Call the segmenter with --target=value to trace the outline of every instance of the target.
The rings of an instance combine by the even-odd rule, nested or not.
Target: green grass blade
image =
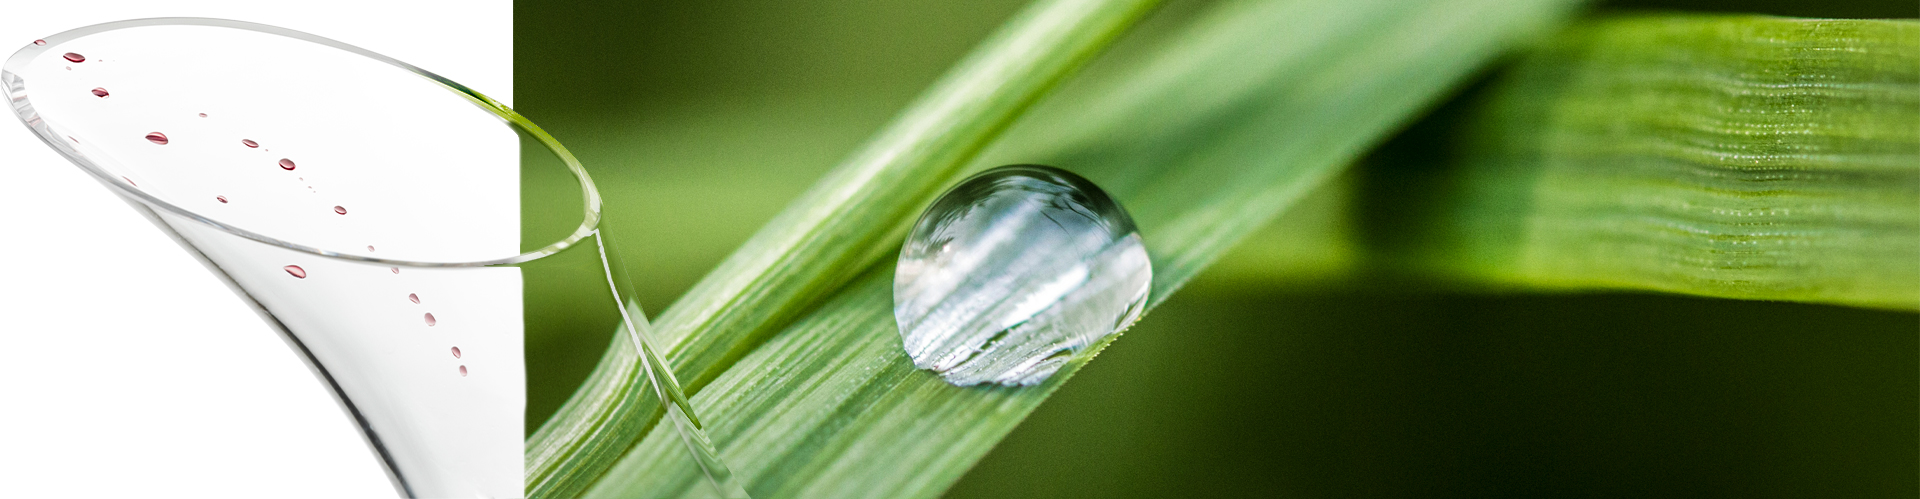
[[[1107,45],[1155,4],[1158,0],[1043,0],[1024,10],[949,73],[888,128],[783,212],[655,322],[656,337],[690,394],[770,334],[886,253],[913,215],[1034,101]],[[570,497],[596,477],[658,418],[634,410],[658,405],[646,399],[631,347],[616,340],[580,391],[528,440],[528,495]]]
[[[1554,289],[1626,288],[1732,298],[1800,301],[1910,310],[1920,309],[1920,23],[1912,21],[1814,20],[1743,16],[1640,16],[1615,17],[1584,23],[1527,58],[1460,113],[1413,133],[1424,140],[1388,149],[1368,175],[1364,205],[1387,256],[1422,270],[1473,281]]]
[[[1156,45],[1144,65],[1119,57],[1106,82],[1091,82],[1043,106],[973,169],[1001,162],[1047,162],[1079,171],[1108,187],[1133,212],[1156,258],[1155,304],[1247,233],[1265,222],[1434,102],[1507,48],[1558,23],[1577,2],[1453,0],[1426,3],[1314,0],[1287,2],[1236,2],[1219,5]],[[693,397],[722,453],[753,494],[770,497],[934,497],[943,491],[1091,356],[1082,357],[1042,386],[1029,388],[957,388],[913,367],[901,350],[891,311],[890,262],[883,262],[734,364]],[[586,492],[590,498],[699,494],[696,470],[671,454],[672,436],[654,431]],[[887,225],[909,221],[918,203]],[[881,253],[890,252],[898,242],[885,241]]]

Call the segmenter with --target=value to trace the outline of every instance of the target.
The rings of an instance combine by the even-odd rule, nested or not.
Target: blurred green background
[[[1350,219],[1348,206],[1369,201],[1350,178],[1289,213],[1143,321],[1058,393],[948,494],[953,497],[1372,495],[1729,495],[1917,496],[1920,487],[1920,315],[1832,307],[1631,294],[1529,295],[1475,291],[1368,268],[1357,255],[1383,229]],[[607,220],[649,313],[661,311],[790,201],[889,119],[1025,1],[891,2],[595,1],[560,4],[522,1],[515,4],[515,107],[557,137],[585,163],[608,199]],[[608,336],[530,337],[529,363],[552,367],[532,374],[528,415],[543,420],[596,362]],[[1913,17],[1920,6],[1907,2],[1629,0],[1598,7],[1748,12],[1827,17]],[[568,304],[587,302],[568,289],[529,282],[546,303],[530,309],[530,320],[589,320]],[[1160,15],[1176,15],[1202,2],[1170,2]]]

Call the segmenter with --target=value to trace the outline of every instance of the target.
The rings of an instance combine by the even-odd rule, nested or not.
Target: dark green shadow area
[[[1130,497],[1517,496],[1914,497],[1920,411],[1920,315],[1832,307],[1626,294],[1555,296],[1386,295],[1348,292],[1230,295],[1210,294],[1203,283],[1160,308],[1066,385],[950,491],[948,497]]]

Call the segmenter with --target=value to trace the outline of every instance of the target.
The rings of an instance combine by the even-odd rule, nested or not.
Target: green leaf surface
[[[667,346],[666,357],[691,394],[787,322],[886,253],[914,213],[1041,95],[1101,50],[1157,2],[1153,0],[1043,0],[1024,10],[959,64],[896,121],[773,220],[655,322],[655,340]],[[657,403],[646,394],[633,347],[616,340],[577,393],[528,440],[528,495],[540,497],[571,497],[589,484],[658,420]]]
[[[1160,36],[1116,54],[1016,126],[985,158],[958,169],[937,161],[903,167],[909,177],[938,176],[941,187],[959,173],[1011,162],[1044,162],[1079,172],[1104,186],[1134,213],[1156,261],[1156,305],[1246,234],[1267,222],[1508,49],[1557,25],[1578,2],[1454,0],[1425,3],[1313,1],[1231,2],[1214,5]],[[760,275],[729,262],[661,318],[662,324],[677,324],[681,317],[736,317],[729,327],[683,326],[673,344],[723,344],[769,331],[772,337],[737,360],[696,366],[674,357],[678,373],[720,373],[693,396],[723,456],[753,494],[768,497],[932,497],[944,490],[1092,355],[1085,355],[1042,386],[1026,388],[958,388],[914,368],[901,351],[891,309],[889,260],[899,233],[936,190],[891,199],[905,204],[860,213],[861,244],[837,246],[837,257],[811,257],[777,266],[780,272],[831,283],[865,271],[816,309],[805,293],[824,293],[834,286],[819,283],[763,306],[764,289],[798,289],[750,283]],[[672,434],[651,432],[585,492],[592,497],[700,495],[706,491]],[[849,178],[836,173],[761,233],[781,234],[794,212],[812,213],[829,226],[840,216],[817,193],[842,191]],[[730,261],[775,261],[789,250],[809,255],[806,243],[758,237]],[[731,286],[738,294],[712,292],[713,286]],[[786,325],[781,314],[807,312]],[[595,386],[612,386],[596,373]]]
[[[1639,289],[1733,298],[1798,301],[1908,310],[1920,309],[1920,24],[1910,20],[1810,20],[1749,16],[1633,15],[1584,22],[1529,56],[1456,112],[1439,117],[1383,152],[1366,171],[1361,201],[1372,238],[1388,264],[1459,280],[1533,289]]]

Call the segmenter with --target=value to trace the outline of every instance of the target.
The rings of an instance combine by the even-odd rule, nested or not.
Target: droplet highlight
[[[1091,345],[1130,326],[1142,313],[1151,285],[1151,263],[1133,221],[1123,208],[1089,180],[1060,169],[1032,164],[999,167],[971,177],[951,189],[923,213],[900,250],[894,285],[894,311],[906,352],[918,367],[935,371],[951,384],[965,386],[981,384],[1038,385]]]
[[[455,346],[451,348],[451,352],[454,358],[462,358],[462,353],[459,347]]]
[[[278,161],[278,165],[284,170],[294,170],[296,166],[294,162],[289,159],[283,158]]]
[[[347,210],[341,206],[333,206],[333,210],[336,214],[343,215],[347,214]]]
[[[301,267],[297,265],[289,265],[282,267],[286,272],[296,278],[303,279],[307,277],[307,272]]]
[[[259,144],[253,140],[247,139],[242,139],[241,142],[244,146],[251,148],[258,148]]]
[[[165,145],[169,143],[169,138],[164,134],[160,132],[151,132],[145,136],[145,139],[157,145]]]
[[[63,55],[63,58],[68,61],[74,63],[80,63],[85,61],[86,59],[83,55],[75,53],[69,52]]]
[[[437,321],[431,312],[424,314],[424,320],[427,326],[433,326],[437,325]]]
[[[105,98],[110,95],[108,91],[102,87],[97,87],[93,89],[92,88],[91,93],[97,97]]]

